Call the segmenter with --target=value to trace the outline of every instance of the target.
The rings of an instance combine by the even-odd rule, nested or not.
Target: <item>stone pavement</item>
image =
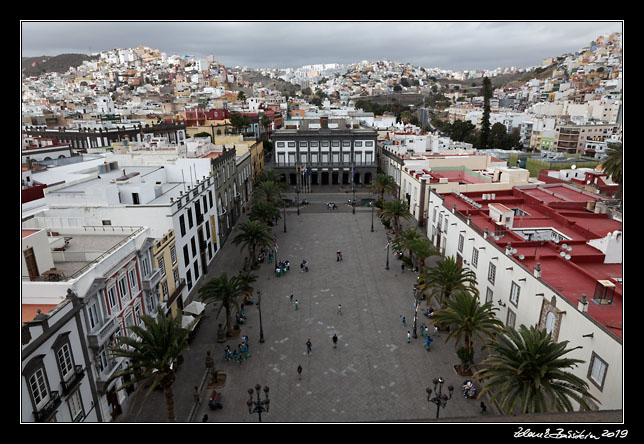
[[[444,392],[449,384],[454,386],[454,396],[440,412],[440,418],[468,417],[468,421],[480,415],[479,401],[464,399],[460,388],[465,378],[456,374],[453,367],[458,362],[453,342],[444,343],[445,332],[436,334],[430,352],[425,351],[423,336],[407,341],[407,331],[413,332],[414,305],[412,287],[418,275],[406,270],[401,274],[400,262],[391,255],[389,259],[390,270],[386,270],[386,231],[376,216],[371,233],[371,209],[357,207],[355,216],[345,204],[346,194],[338,194],[338,211],[328,211],[309,194],[310,205],[302,208],[299,217],[295,208],[288,209],[285,234],[281,220],[273,229],[277,237],[279,260],[289,259],[292,269],[285,275],[277,278],[266,260],[255,273],[260,277],[254,287],[262,291],[262,320],[265,343],[259,343],[259,315],[255,304],[245,307],[247,319],[240,333],[249,337],[249,359],[240,364],[225,361],[223,351],[227,343],[234,350],[242,340],[234,337],[225,343],[216,343],[217,323],[224,323],[223,312],[217,320],[215,308],[208,306],[188,350],[184,354],[185,362],[178,368],[174,388],[176,416],[178,422],[201,422],[204,415],[208,414],[208,422],[233,423],[258,421],[258,415],[247,412],[248,388],[269,385],[270,411],[262,414],[262,422],[300,423],[408,421],[431,420],[436,417],[436,405],[427,401],[425,387],[433,387],[432,378],[445,377]],[[166,422],[166,412],[162,393],[158,389],[145,399],[138,415],[139,402],[134,402],[127,412],[118,418],[118,422]],[[208,348],[212,351],[216,367],[227,375],[225,386],[221,388],[223,409],[211,411],[207,404],[205,358]],[[232,245],[235,229],[210,267],[208,279],[226,271],[229,275],[240,271],[245,252]],[[422,313],[424,301],[419,308],[417,325],[428,324]],[[304,258],[308,261],[310,272],[301,273],[299,265]],[[299,301],[298,311],[289,300],[291,294]],[[313,350],[308,355],[305,343],[310,338]],[[343,262],[336,261],[336,250],[342,250]],[[296,368],[302,364],[302,379],[298,380]],[[339,337],[336,349],[332,343],[333,333]],[[428,260],[428,267],[436,261],[435,257]],[[338,304],[342,304],[342,315],[337,312]],[[401,324],[404,315],[408,325]]]

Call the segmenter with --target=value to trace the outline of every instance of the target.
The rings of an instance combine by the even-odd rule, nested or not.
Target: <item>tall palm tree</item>
[[[239,307],[238,298],[242,296],[246,293],[247,289],[242,279],[237,276],[228,279],[227,274],[223,271],[219,276],[210,280],[200,288],[198,292],[201,299],[205,302],[221,302],[216,317],[218,317],[222,310],[225,309],[226,325],[226,336],[233,336],[233,320],[232,318],[233,310],[239,311]]]
[[[563,357],[580,346],[568,350],[568,341],[554,342],[548,332],[532,327],[521,325],[518,331],[508,327],[505,334],[499,336],[496,341],[490,343],[486,346],[492,353],[482,361],[483,368],[475,373],[474,377],[478,378],[485,384],[481,394],[489,391],[492,395],[492,401],[497,401],[506,414],[518,412],[523,413],[531,413],[548,412],[554,410],[561,412],[574,410],[571,400],[576,401],[585,411],[590,409],[585,399],[598,400],[588,392],[588,384],[583,380],[567,370],[585,362],[581,360]]]
[[[607,157],[602,161],[601,165],[604,170],[619,187],[619,194],[621,197],[623,182],[623,158],[622,143],[617,144],[612,144],[608,146],[607,152]]]
[[[378,215],[382,217],[383,219],[393,223],[397,233],[401,232],[400,231],[400,218],[408,219],[407,220],[411,218],[411,214],[408,212],[408,208],[406,203],[401,200],[397,199],[387,202],[383,202],[383,207],[378,211]]]
[[[415,254],[418,262],[419,272],[420,274],[424,273],[425,259],[431,256],[439,254],[439,250],[427,239],[423,238],[419,238],[411,243],[410,248],[414,255]]]
[[[437,298],[442,307],[450,298],[452,293],[458,290],[466,291],[476,295],[478,295],[476,276],[474,272],[468,269],[463,269],[457,262],[455,258],[451,256],[438,260],[435,266],[419,276],[420,287],[421,291],[431,290],[431,295]],[[427,298],[427,305],[430,305],[430,298]]]
[[[501,332],[504,324],[496,317],[495,313],[498,309],[494,307],[492,302],[488,302],[482,305],[478,304],[478,297],[463,291],[459,291],[453,294],[453,298],[447,301],[447,308],[435,312],[432,317],[432,323],[438,323],[450,326],[450,332],[445,341],[455,338],[455,349],[463,342],[464,346],[467,350],[469,355],[472,356],[474,352],[473,343],[473,338],[477,338],[485,343],[489,339],[494,339],[497,333]]]
[[[110,355],[112,359],[120,357],[128,359],[131,364],[126,368],[116,373],[108,379],[108,383],[117,378],[126,376],[130,379],[119,390],[140,383],[137,391],[150,384],[146,397],[157,387],[161,388],[164,394],[167,412],[167,420],[173,423],[176,419],[174,408],[174,398],[172,386],[175,380],[174,363],[182,352],[188,348],[188,336],[191,329],[191,325],[186,328],[182,328],[181,314],[173,318],[171,314],[165,315],[161,313],[156,318],[146,315],[141,317],[142,325],[132,325],[127,328],[133,334],[129,336],[117,336],[115,347],[110,348]]]
[[[258,280],[258,276],[249,272],[240,272],[236,277],[240,288],[243,292],[245,296],[252,296],[254,288],[253,284]]]
[[[275,182],[266,180],[264,181],[260,181],[255,185],[253,193],[256,201],[260,200],[264,200],[271,203],[275,204],[277,199],[279,199],[287,186],[285,182]]]
[[[280,183],[286,184],[287,183],[283,181],[283,176],[279,173],[273,169],[267,169],[262,172],[258,179],[259,182],[266,181],[274,182],[279,184]]]
[[[399,233],[396,240],[400,246],[400,247],[408,250],[410,263],[411,263],[413,258],[413,254],[412,247],[416,241],[422,238],[421,232],[414,228],[407,228]]]
[[[393,178],[387,174],[379,173],[374,178],[370,187],[372,191],[380,193],[381,197],[380,201],[384,201],[384,196],[385,192],[389,192],[393,195],[397,190],[397,186]]]
[[[247,249],[250,257],[252,270],[257,268],[257,250],[263,247],[272,248],[273,238],[270,234],[270,229],[268,225],[258,220],[251,220],[239,226],[240,233],[236,235],[232,242],[236,246],[241,245],[242,249]]]
[[[254,202],[254,203],[249,214],[249,220],[258,220],[264,223],[269,226],[273,225],[273,220],[281,218],[279,209],[275,207],[272,203],[265,200],[258,200]]]

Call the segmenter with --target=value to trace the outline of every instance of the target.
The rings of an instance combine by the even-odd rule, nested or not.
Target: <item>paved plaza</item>
[[[262,321],[265,343],[259,343],[260,331],[259,313],[255,305],[245,307],[247,319],[240,333],[249,337],[249,359],[240,364],[224,360],[224,347],[237,348],[242,338],[233,338],[224,343],[216,343],[217,323],[224,323],[224,312],[216,319],[216,309],[209,305],[178,371],[174,388],[176,416],[178,422],[200,422],[207,413],[209,422],[233,423],[258,421],[258,414],[249,414],[247,390],[257,384],[270,387],[270,412],[262,414],[262,422],[367,422],[431,420],[436,417],[436,405],[427,401],[426,386],[433,388],[432,379],[443,376],[445,393],[449,384],[455,386],[454,395],[440,411],[440,418],[481,417],[479,401],[463,398],[460,387],[465,379],[456,374],[453,367],[458,361],[452,341],[444,343],[445,333],[434,335],[431,351],[426,352],[422,335],[408,343],[407,332],[413,332],[414,307],[413,286],[418,274],[400,268],[401,262],[389,256],[390,269],[386,270],[386,231],[376,216],[371,233],[372,211],[368,208],[357,208],[354,215],[346,202],[350,195],[337,193],[338,210],[327,210],[324,202],[330,197],[311,194],[304,196],[312,203],[301,208],[301,214],[291,207],[287,214],[285,234],[282,220],[273,228],[278,244],[277,259],[290,261],[290,272],[276,278],[273,265],[265,261],[255,273],[260,277],[254,287],[262,292]],[[162,393],[157,389],[141,405],[135,401],[117,422],[166,422],[166,411]],[[234,230],[209,268],[208,279],[225,271],[230,275],[241,271],[245,253],[231,243],[238,230]],[[216,368],[226,374],[226,384],[221,390],[223,409],[209,410],[207,398],[205,358],[207,349],[212,351]],[[418,326],[429,323],[422,313],[423,301],[418,313]],[[301,272],[299,263],[307,259],[310,272]],[[336,261],[336,250],[342,251],[343,261]],[[338,338],[337,348],[333,348],[332,337],[335,333]],[[310,337],[312,345],[310,355],[305,344]],[[290,300],[290,294],[298,301],[298,310]],[[300,381],[296,370],[299,364],[303,369]],[[430,259],[428,265],[435,263],[435,257]],[[244,216],[237,224],[247,221]]]

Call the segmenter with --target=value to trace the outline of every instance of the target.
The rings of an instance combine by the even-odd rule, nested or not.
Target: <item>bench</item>
[[[223,408],[223,406],[221,402],[221,393],[216,390],[213,390],[209,399],[208,403],[211,410],[214,410],[218,408]]]

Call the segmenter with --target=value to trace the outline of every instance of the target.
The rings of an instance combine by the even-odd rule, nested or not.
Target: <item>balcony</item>
[[[74,369],[74,373],[73,374],[68,381],[60,381],[63,388],[62,392],[64,396],[70,393],[79,383],[83,379],[85,372],[81,365],[76,365]]]
[[[154,268],[151,275],[142,279],[142,286],[144,290],[149,291],[155,289],[159,283],[161,279],[161,272],[159,268]]]
[[[88,345],[93,348],[99,348],[112,334],[116,332],[119,326],[115,318],[111,318],[99,331],[95,333],[91,333],[87,335],[88,341]]]
[[[56,410],[61,403],[62,402],[58,391],[52,391],[50,394],[50,400],[39,410],[33,412],[34,417],[36,422],[46,422],[49,418]]]

